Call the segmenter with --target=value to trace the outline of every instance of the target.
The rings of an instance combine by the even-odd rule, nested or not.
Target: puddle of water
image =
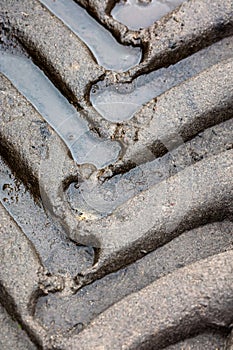
[[[140,0],[128,0],[126,1],[121,1],[115,5],[111,13],[113,18],[126,25],[129,29],[134,30],[138,30],[142,28],[145,28],[151,25],[165,15],[173,10],[178,6],[186,0],[150,0],[146,1]]]
[[[142,54],[141,49],[137,47],[127,46],[118,43],[111,33],[90,16],[87,11],[77,4],[72,0],[39,0],[44,5],[67,26],[86,44],[93,54],[97,62],[106,69],[121,72],[126,71],[140,62]]]
[[[121,148],[120,143],[107,140],[102,140],[94,135],[89,129],[87,122],[83,120],[77,110],[72,106],[39,68],[29,59],[0,51],[0,72],[6,76],[12,83],[27,99],[60,136],[68,147],[75,161],[79,164],[92,164],[99,169],[115,162],[118,158]]]
[[[92,248],[79,246],[72,242],[55,227],[50,219],[46,215],[42,207],[35,203],[31,195],[26,189],[23,184],[14,177],[9,168],[0,157],[0,201],[17,223],[27,237],[33,244],[42,261],[43,265],[48,269],[50,273],[69,274],[73,276],[87,268],[92,266],[94,256],[94,252]]]
[[[196,75],[222,60],[227,59],[233,56],[233,38],[229,37],[217,43],[190,56],[174,65],[154,71],[148,74],[142,75],[133,81],[132,84],[118,84],[110,86],[106,86],[104,81],[94,85],[90,93],[90,99],[95,109],[106,119],[112,122],[122,122],[132,118],[136,111],[140,109],[142,105],[148,102],[152,99],[160,95],[171,88]]]

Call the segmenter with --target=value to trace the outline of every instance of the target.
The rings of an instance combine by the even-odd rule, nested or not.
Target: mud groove
[[[40,109],[43,104],[36,92],[33,100],[24,95],[16,80],[14,87],[5,75],[0,75],[0,215],[0,300],[6,311],[0,309],[1,328],[7,330],[7,336],[0,335],[0,345],[17,350],[14,340],[18,337],[17,324],[8,320],[9,315],[17,320],[26,332],[20,335],[19,349],[76,350],[100,348],[106,350],[158,349],[177,350],[181,348],[230,350],[232,346],[233,284],[232,269],[233,253],[233,184],[232,180],[233,138],[232,40],[233,31],[232,0],[186,0],[182,5],[147,28],[133,32],[110,16],[117,1],[83,0],[69,1],[71,6],[82,6],[106,29],[113,34],[125,49],[124,45],[139,46],[143,49],[141,62],[125,71],[109,71],[99,64],[84,42],[71,29],[71,22],[65,24],[37,0],[1,0],[1,16],[0,55],[17,55],[40,67],[64,99],[80,118],[81,122],[78,127],[68,118],[64,124],[69,132],[65,137],[76,134],[75,139],[69,143],[46,117],[47,104],[44,115]],[[81,132],[82,126],[102,145],[100,150],[95,142],[89,147],[87,135]],[[139,90],[149,82],[148,90],[151,94],[144,101]],[[111,156],[112,144],[121,147],[116,156]],[[127,102],[138,104],[136,110],[126,110]],[[55,122],[62,119],[64,113],[56,109]],[[107,101],[109,109],[103,111],[99,106]],[[120,101],[122,109],[113,104]],[[131,100],[131,93],[135,93],[135,101]],[[93,99],[93,86],[97,93]],[[76,158],[72,150],[75,146]],[[158,79],[161,86],[157,89]]]

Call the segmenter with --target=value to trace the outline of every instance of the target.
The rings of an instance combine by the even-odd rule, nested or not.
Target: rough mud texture
[[[230,251],[211,258],[202,260],[200,263],[193,264],[167,276],[151,284],[140,291],[132,294],[114,305],[100,315],[84,330],[77,336],[70,337],[66,346],[67,349],[74,349],[78,343],[79,349],[91,349],[103,346],[107,349],[119,349],[123,348],[136,349],[154,349],[164,346],[173,339],[190,334],[195,330],[205,328],[207,325],[227,327],[231,324],[233,308],[232,283],[232,264],[233,252]]]
[[[225,338],[227,334],[223,329],[222,333],[221,331],[212,330],[196,336],[195,336],[184,341],[182,341],[176,344],[165,348],[167,350],[201,350],[199,349],[207,350],[212,349],[219,350],[223,350],[225,346]]]
[[[233,350],[233,298],[233,160],[233,63],[231,55],[225,60],[218,49],[227,45],[231,48],[233,37],[233,4],[231,0],[189,0],[148,28],[133,32],[110,16],[115,0],[75,0],[77,7],[79,3],[123,44],[140,46],[143,52],[142,61],[127,72],[121,73],[107,71],[97,63],[90,50],[76,35],[37,0],[0,0],[0,51],[26,57],[40,67],[87,124],[87,132],[102,141],[119,142],[122,150],[116,162],[100,170],[89,164],[77,165],[68,149],[56,132],[30,102],[30,96],[24,95],[1,72],[1,54],[0,59],[0,322],[0,348],[4,350],[32,349],[59,350],[104,349]],[[108,122],[93,107],[90,100],[90,91],[102,84],[125,94],[133,90],[139,76],[142,83],[148,79],[147,73],[176,63],[186,57],[190,57],[191,66],[197,68],[198,74],[193,71],[180,81],[167,87],[138,109],[132,119],[121,123]],[[200,69],[202,63],[191,59],[192,54],[217,42],[218,59],[212,63],[213,53],[208,68]]]
[[[28,327],[29,331],[35,338],[35,340],[39,341],[36,337],[33,330],[35,326],[32,316],[35,299],[42,293],[42,289],[40,287],[40,275],[43,276],[45,272],[33,247],[24,234],[6,211],[2,205],[0,205],[1,219],[1,271],[0,278],[1,302],[12,316],[17,318],[24,327]]]
[[[185,232],[177,238],[140,259],[136,262],[124,268],[113,274],[107,275],[102,279],[91,284],[78,291],[75,295],[62,297],[56,294],[50,295],[40,298],[37,307],[36,316],[45,326],[49,332],[71,330],[74,332],[78,332],[94,318],[114,303],[120,300],[131,293],[141,289],[156,280],[177,269],[204,258],[233,248],[233,239],[232,235],[233,225],[230,221],[223,221],[205,225],[193,230]],[[57,309],[62,310],[62,315],[57,315]]]
[[[181,142],[189,140],[194,135],[206,128],[232,117],[233,111],[233,84],[231,71],[233,71],[233,60],[229,59],[214,66],[185,82],[158,97],[157,100],[147,104],[143,110],[138,112],[134,117],[139,119],[143,117],[146,121],[137,133],[137,139],[132,146],[129,145],[123,159],[126,163],[128,159],[138,164],[145,162],[145,158],[140,158],[148,154],[148,157],[157,157],[164,153],[164,148],[171,150]],[[204,94],[213,87],[211,94]],[[145,124],[145,134],[143,130]]]
[[[36,348],[33,344],[27,337],[24,330],[22,329],[21,325],[12,319],[10,317],[1,305],[0,307],[0,323],[1,331],[0,346],[2,350],[16,349],[21,350],[35,350]]]
[[[233,348],[233,333],[232,331],[227,341],[226,348],[224,349],[228,350],[232,350]]]
[[[80,103],[84,96],[87,88],[90,83],[98,79],[104,72],[102,68],[95,63],[90,52],[87,48],[70,30],[51,14],[36,0],[24,1],[8,1],[2,0],[1,7],[3,11],[4,20],[8,23],[8,27],[15,32],[17,36],[30,53],[37,63],[43,67],[56,85],[58,85],[65,94],[76,103]]]
[[[143,71],[146,71],[166,65],[173,64],[179,60],[219,39],[232,34],[233,32],[233,14],[232,16],[233,5],[231,0],[225,1],[209,1],[196,0],[186,1],[175,10],[162,18],[158,21],[148,28],[135,32],[130,31],[127,27],[119,23],[110,16],[111,10],[114,6],[115,1],[109,0],[102,1],[88,0],[76,0],[96,16],[100,21],[117,35],[122,42],[136,44],[141,43],[145,50],[145,54],[143,62],[137,67],[131,70],[130,74],[126,74],[124,78],[129,78],[129,75],[137,75]]]

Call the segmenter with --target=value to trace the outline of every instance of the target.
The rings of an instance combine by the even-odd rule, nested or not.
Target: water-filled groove
[[[121,148],[120,143],[107,140],[102,140],[96,137],[90,130],[87,122],[83,120],[79,113],[65,98],[59,91],[49,80],[41,70],[30,60],[26,58],[9,54],[4,52],[0,52],[0,72],[6,76],[12,83],[27,99],[60,136],[68,147],[75,161],[79,164],[83,164],[88,163],[92,164],[98,168],[102,168],[116,161],[118,158]]]
[[[110,32],[102,26],[88,14],[86,10],[71,0],[61,0],[57,1],[51,0],[39,0],[45,6],[66,25],[87,45],[100,65],[109,70],[117,71],[121,72],[126,71],[139,63],[141,59],[141,50],[139,47],[125,46],[117,42]]]
[[[137,110],[139,110],[143,104],[160,95],[171,88],[196,75],[216,64],[222,60],[228,59],[233,56],[233,38],[229,37],[182,60],[174,65],[154,71],[148,74],[142,75],[137,78],[130,84],[119,84],[106,86],[104,80],[94,85],[90,94],[90,99],[95,109],[106,119],[112,122],[122,122],[131,119]]]
[[[52,221],[46,214],[41,206],[35,202],[29,191],[25,187],[22,182],[15,177],[6,163],[0,158],[0,202],[14,219],[27,237],[33,244],[42,261],[43,265],[47,268],[50,273],[69,274],[74,276],[83,268],[93,265],[92,264],[94,252],[91,247],[79,247],[73,242],[68,239],[58,228],[54,226]]]
[[[138,30],[142,28],[146,28],[162,17],[166,14],[173,10],[182,3],[185,1],[183,0],[152,0],[147,2],[135,0],[129,0],[125,1],[121,1],[116,4],[111,13],[111,14],[115,19],[124,24],[131,30]]]

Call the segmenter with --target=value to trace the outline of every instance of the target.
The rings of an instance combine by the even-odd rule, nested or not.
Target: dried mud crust
[[[225,38],[233,41],[233,5],[231,0],[215,1],[189,0],[149,28],[136,32],[130,31],[109,15],[116,1],[75,1],[83,6],[124,44],[142,45],[143,61],[125,73],[108,72],[98,65],[86,45],[37,0],[1,0],[1,50],[31,59],[43,70],[52,82],[77,109],[88,123],[90,131],[102,138],[122,141],[123,151],[118,162],[97,172],[93,167],[76,165],[62,140],[33,106],[4,75],[0,73],[0,218],[0,322],[1,326],[0,347],[5,350],[30,349],[105,349],[232,350],[233,298],[233,184],[232,180],[233,168],[233,86],[232,82],[233,58],[222,60],[197,75],[170,89],[141,107],[132,119],[124,123],[111,123],[103,119],[90,104],[89,95],[91,86],[102,79],[109,85],[133,81],[138,75],[175,63],[199,50]],[[91,186],[95,185],[104,198],[120,199],[116,191],[130,191],[130,197],[122,196],[120,204],[110,213],[100,212],[94,196],[86,202],[77,197],[79,187],[84,180]]]

